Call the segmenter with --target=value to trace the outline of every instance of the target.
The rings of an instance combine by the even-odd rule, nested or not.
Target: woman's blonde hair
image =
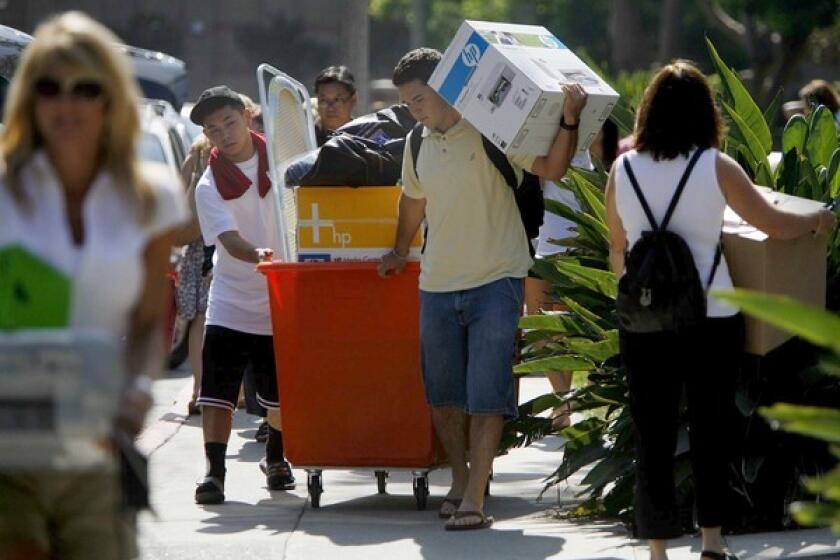
[[[0,138],[0,157],[5,165],[5,182],[18,202],[25,205],[34,203],[25,199],[20,180],[20,173],[43,143],[35,118],[35,83],[49,70],[58,67],[81,71],[101,82],[106,105],[104,130],[100,139],[99,165],[111,174],[117,187],[137,211],[138,222],[144,222],[150,218],[154,209],[154,198],[151,188],[141,175],[136,153],[140,124],[138,109],[139,92],[127,59],[117,49],[118,39],[111,31],[81,12],[72,11],[55,16],[37,27],[33,40],[24,52],[12,81],[5,109],[3,134]]]

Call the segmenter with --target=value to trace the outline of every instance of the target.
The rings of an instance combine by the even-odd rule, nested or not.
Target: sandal
[[[705,550],[701,552],[700,559],[707,558],[713,560],[738,560],[738,557],[736,555],[726,552],[717,552]]]
[[[448,519],[457,512],[457,508],[461,506],[462,499],[450,498],[445,498],[442,502],[437,516],[441,519]],[[449,513],[444,513],[444,507],[448,505],[452,506],[453,510]]]
[[[269,425],[268,425],[267,421],[263,421],[259,426],[255,434],[254,439],[258,442],[263,443],[267,442],[268,436]]]
[[[277,491],[284,490],[292,490],[295,486],[295,479],[292,472],[291,466],[286,460],[269,463],[264,459],[260,461],[260,468],[266,476],[266,482],[268,489]]]
[[[197,504],[207,505],[214,504],[219,504],[223,503],[225,499],[224,490],[224,480],[216,477],[206,476],[202,482],[197,484],[195,495],[195,500]]]
[[[494,523],[494,518],[489,516],[485,516],[481,511],[456,511],[445,526],[445,530],[450,531],[455,531],[476,530],[489,528]],[[479,523],[461,524],[456,524],[453,522],[464,518],[466,517],[475,517],[479,519]]]

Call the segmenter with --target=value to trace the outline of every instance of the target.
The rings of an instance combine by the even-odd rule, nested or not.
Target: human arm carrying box
[[[565,175],[577,149],[581,113],[586,105],[588,96],[585,90],[578,84],[564,86],[565,101],[563,107],[563,115],[558,132],[546,156],[540,156],[535,159],[530,171],[541,178],[559,182]]]
[[[800,237],[808,233],[823,234],[831,232],[836,225],[836,219],[833,213],[826,208],[821,208],[821,203],[815,202],[812,209],[802,208],[796,210],[789,206],[782,206],[772,203],[760,193],[757,186],[752,183],[740,165],[727,155],[720,153],[717,162],[717,173],[720,185],[728,205],[742,218],[748,223],[767,234],[770,238],[788,240]]]

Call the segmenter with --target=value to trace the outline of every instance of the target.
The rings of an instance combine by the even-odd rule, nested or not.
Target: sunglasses
[[[103,86],[99,82],[89,79],[82,79],[72,82],[61,82],[56,79],[48,77],[44,77],[37,80],[34,85],[34,90],[36,94],[43,98],[50,99],[54,99],[67,92],[73,99],[90,101],[95,100],[103,95]]]

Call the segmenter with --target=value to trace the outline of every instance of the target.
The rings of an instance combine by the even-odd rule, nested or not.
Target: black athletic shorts
[[[228,409],[234,412],[245,370],[250,365],[253,371],[257,398],[260,405],[267,409],[278,409],[279,405],[272,336],[246,333],[215,325],[207,325],[205,329],[202,357],[202,375],[200,393],[196,403],[201,406],[211,406]]]

